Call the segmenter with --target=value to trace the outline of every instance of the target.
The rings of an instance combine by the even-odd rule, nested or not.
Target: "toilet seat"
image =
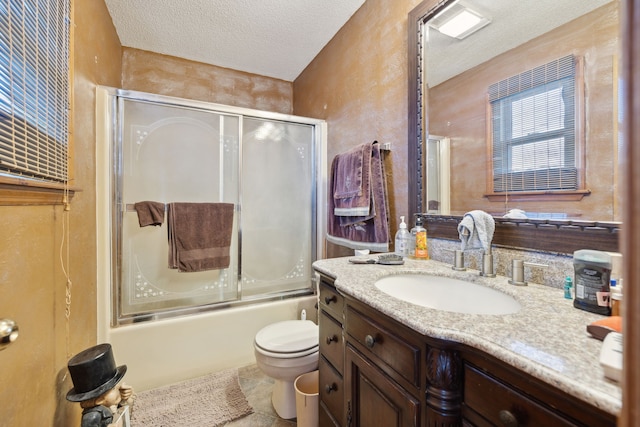
[[[255,337],[254,344],[256,351],[266,356],[277,358],[296,358],[305,356],[313,353],[318,352],[319,336],[318,326],[310,320],[288,320],[274,323],[265,327],[258,332]]]

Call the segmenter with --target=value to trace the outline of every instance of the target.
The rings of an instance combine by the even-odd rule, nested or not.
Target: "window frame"
[[[73,20],[74,14],[74,1],[67,0],[68,4],[68,30],[67,75],[67,97],[66,101],[67,109],[66,160],[67,168],[66,181],[48,181],[21,175],[19,172],[13,173],[5,171],[0,171],[0,205],[8,206],[13,205],[63,205],[69,203],[77,190],[72,187],[74,181],[72,123],[73,125],[73,95],[74,91],[73,84],[73,64],[74,30]]]
[[[586,186],[586,176],[585,147],[586,143],[585,130],[585,90],[584,67],[584,58],[580,56],[575,58],[575,72],[574,76],[575,92],[575,106],[574,110],[575,120],[575,167],[577,171],[577,190],[548,190],[505,192],[495,192],[493,187],[494,179],[493,148],[493,133],[492,108],[488,93],[486,99],[486,156],[487,160],[486,177],[486,190],[484,197],[493,202],[518,201],[578,201],[592,192]]]

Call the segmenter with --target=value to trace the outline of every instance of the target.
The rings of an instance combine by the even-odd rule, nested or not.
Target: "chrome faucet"
[[[524,279],[524,269],[525,265],[533,267],[548,267],[548,265],[535,263],[525,262],[519,259],[512,259],[512,272],[511,279],[509,279],[508,283],[518,286],[524,286],[528,284]]]

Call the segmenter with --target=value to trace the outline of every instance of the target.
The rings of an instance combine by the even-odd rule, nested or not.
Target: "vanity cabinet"
[[[366,304],[349,297],[343,297],[333,286],[333,279],[321,274],[320,297],[320,426],[362,427],[377,426],[391,427],[428,426],[535,426],[616,426],[616,418],[610,414],[590,405],[477,349],[461,344],[425,336],[409,328]]]
[[[420,399],[408,392],[386,376],[375,364],[351,345],[347,344],[346,349],[346,379],[345,384],[347,391],[347,425],[352,426],[420,427]]]
[[[468,424],[476,426],[592,426],[616,426],[616,420],[614,416],[588,404],[540,380],[522,372],[513,367],[474,349],[466,348],[463,353],[463,386],[462,417]]]
[[[346,301],[345,308],[346,353],[345,360],[345,396],[347,400],[347,423],[351,426],[417,427],[421,425],[422,407],[420,395],[423,352],[419,337],[409,330],[390,323],[385,319],[370,315],[366,307],[351,301]]]
[[[321,426],[330,426],[343,427],[344,423],[344,408],[345,404],[344,393],[344,384],[343,380],[345,349],[343,329],[344,313],[344,298],[333,286],[333,280],[321,275],[319,290],[319,353],[319,420]]]

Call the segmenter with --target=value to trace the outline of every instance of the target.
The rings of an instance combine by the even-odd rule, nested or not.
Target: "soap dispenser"
[[[409,245],[411,240],[411,236],[404,221],[405,216],[401,216],[401,222],[398,230],[395,235],[395,254],[402,257],[405,257],[409,255]]]
[[[427,244],[427,230],[423,226],[423,219],[419,214],[416,220],[415,248],[415,258],[425,260],[429,259]]]

